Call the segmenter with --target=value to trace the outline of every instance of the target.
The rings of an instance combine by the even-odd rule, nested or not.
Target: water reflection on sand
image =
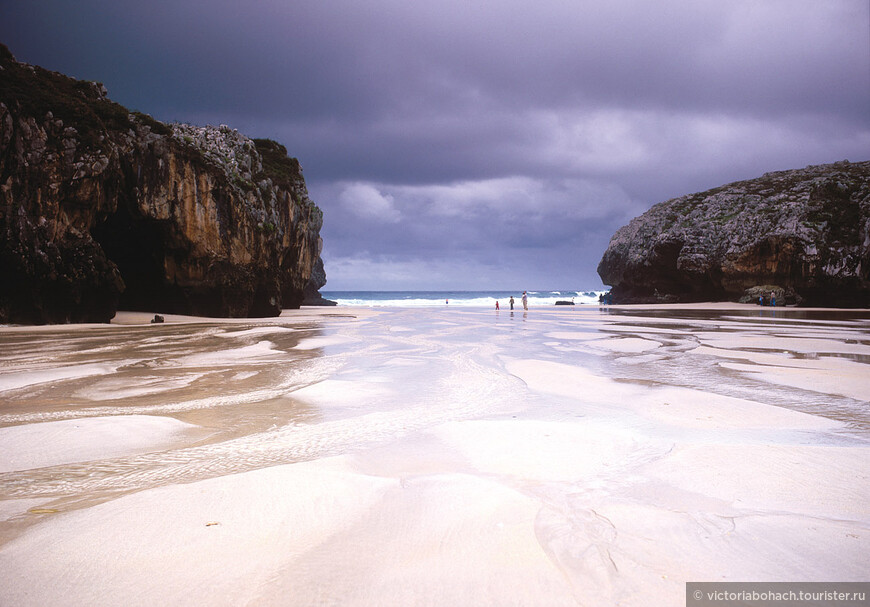
[[[620,381],[649,386],[673,385],[775,405],[847,422],[841,433],[870,431],[870,409],[866,400],[760,380],[751,372],[733,372],[727,363],[757,365],[759,371],[778,362],[787,367],[794,361],[838,358],[860,365],[859,376],[870,358],[870,323],[866,314],[832,311],[652,310],[610,307],[572,312],[540,310],[533,316],[471,311],[388,310],[359,319],[352,315],[291,315],[276,321],[203,321],[161,325],[1,330],[0,427],[49,421],[123,415],[167,415],[199,428],[178,438],[178,449],[103,462],[36,470],[0,477],[6,497],[62,495],[100,489],[132,490],[170,482],[183,482],[353,449],[400,429],[416,429],[462,416],[512,410],[522,386],[518,380],[502,370],[501,356],[560,361]],[[371,422],[371,417],[386,418],[353,430],[338,427],[348,419]],[[292,440],[297,434],[301,440],[335,445],[328,449]],[[754,361],[752,354],[768,355],[763,362]],[[332,441],[319,434],[342,433]],[[161,461],[171,468],[160,474]]]
[[[846,559],[870,546],[870,516],[859,502],[868,496],[866,455],[870,444],[870,320],[865,312],[765,310],[734,306],[715,309],[590,308],[533,310],[528,313],[468,309],[304,310],[256,321],[177,320],[163,325],[127,324],[82,327],[0,328],[0,562],[25,563],[39,531],[103,508],[127,512],[135,500],[150,500],[157,487],[181,495],[213,478],[246,484],[254,471],[308,462],[307,466],[261,472],[256,478],[313,474],[321,467],[343,483],[330,488],[362,486],[359,517],[368,525],[311,548],[322,569],[293,560],[275,565],[268,597],[286,597],[292,588],[330,588],[347,599],[375,573],[345,555],[349,545],[399,542],[387,554],[413,553],[426,540],[445,547],[459,526],[474,538],[506,511],[516,517],[514,541],[539,577],[515,582],[535,597],[535,584],[548,579],[554,597],[613,604],[635,591],[644,580],[668,578],[658,567],[700,575],[693,567],[704,562],[738,576],[744,566],[736,556],[707,556],[694,534],[730,538],[731,546],[751,546],[750,536],[732,535],[738,518],[757,536],[780,537],[802,526],[806,515],[847,527],[856,538],[812,537],[816,544],[846,550]],[[446,510],[422,532],[426,502],[466,504],[469,514]],[[364,605],[397,599],[430,600],[436,595],[379,595],[373,585]],[[457,576],[445,553],[427,576]],[[838,568],[809,553],[804,558],[815,575]],[[709,488],[696,488],[689,471],[701,475],[715,469],[719,475]],[[393,537],[384,517],[402,524],[418,544]],[[745,478],[746,470],[767,461],[776,475]],[[795,495],[770,493],[771,478],[786,479]],[[304,499],[285,512],[286,516],[312,516]],[[492,503],[473,515],[470,503],[485,494]],[[658,534],[662,553],[651,550],[642,536]],[[339,577],[328,563],[340,563],[357,577]],[[669,580],[653,596],[672,597],[675,581]],[[757,521],[775,511],[780,531]],[[823,499],[812,492],[821,482],[834,497]],[[756,499],[740,493],[743,485],[756,487]],[[496,584],[481,600],[499,599]],[[845,488],[850,473],[864,479]],[[767,580],[786,574],[773,567]],[[802,461],[807,473],[792,479]],[[757,499],[749,512],[740,504]]]

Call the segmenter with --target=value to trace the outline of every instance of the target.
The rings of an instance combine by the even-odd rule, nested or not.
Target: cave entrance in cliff
[[[165,285],[163,261],[164,257],[165,228],[158,222],[141,216],[135,216],[124,202],[120,201],[117,211],[95,226],[91,231],[92,236],[100,245],[109,259],[116,264],[125,283],[125,289],[119,301],[119,309],[135,311],[173,312],[172,298]]]

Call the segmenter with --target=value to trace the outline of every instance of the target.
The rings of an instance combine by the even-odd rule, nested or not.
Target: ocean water
[[[513,292],[509,291],[324,291],[320,293],[327,299],[337,302],[339,306],[396,307],[442,307],[446,305],[468,307],[494,307],[497,300],[502,308],[509,309],[509,298],[513,295],[516,308],[521,308],[522,291]],[[598,305],[600,295],[606,292],[591,290],[586,291],[565,290],[561,291],[528,291],[528,302],[530,307],[545,307],[554,306],[557,301],[572,301],[577,305]]]

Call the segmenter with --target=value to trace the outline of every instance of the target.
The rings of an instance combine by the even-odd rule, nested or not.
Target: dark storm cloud
[[[20,59],[106,84],[115,100],[165,120],[229,124],[249,135],[276,138],[302,161],[313,199],[325,210],[324,253],[331,288],[527,286],[532,289],[597,283],[594,269],[611,233],[632,216],[666,198],[777,170],[843,159],[866,160],[870,146],[870,11],[861,2],[570,2],[458,1],[434,2],[323,0],[318,2],[178,0],[171,2],[5,0],[0,12],[0,37]]]

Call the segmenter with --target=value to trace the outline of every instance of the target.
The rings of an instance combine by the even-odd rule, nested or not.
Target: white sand
[[[839,428],[841,424],[830,419],[751,401],[673,386],[647,387],[629,383],[617,382],[612,379],[594,375],[581,368],[554,362],[534,360],[510,360],[506,366],[509,371],[524,380],[529,387],[541,392],[574,399],[589,405],[596,404],[599,416],[618,416],[622,425],[639,417],[652,419],[665,424],[657,430],[673,427],[703,429],[762,429],[829,430]]]
[[[6,472],[111,458],[160,450],[177,443],[182,434],[189,433],[202,434],[197,427],[172,418],[147,415],[100,417],[38,423],[0,428],[0,472]]]
[[[250,601],[264,583],[287,563],[330,538],[338,530],[352,526],[395,482],[352,474],[339,462],[326,460],[318,463],[278,467],[186,485],[173,485],[124,497],[98,506],[53,517],[0,551],[0,569],[21,582],[0,589],[3,604],[126,605],[233,605]],[[25,581],[51,574],[52,582],[35,587]]]
[[[671,307],[674,318],[606,315],[594,309],[529,311],[528,320],[473,311],[338,310],[353,319],[306,310],[280,318],[300,333],[301,349],[315,348],[328,376],[315,376],[271,405],[250,400],[270,386],[244,383],[274,376],[246,372],[256,363],[286,379],[301,371],[299,360],[261,340],[269,331],[249,327],[240,334],[255,344],[200,351],[166,341],[165,361],[186,360],[191,368],[151,360],[138,375],[125,366],[129,405],[146,411],[207,401],[213,391],[234,404],[199,413],[212,429],[250,427],[249,434],[202,448],[190,448],[191,425],[156,415],[75,419],[0,428],[0,569],[0,605],[132,605],[683,605],[686,581],[865,581],[870,564],[870,418],[867,412],[867,363],[822,355],[862,356],[868,340],[855,342],[855,323],[810,323],[805,337],[780,318],[749,322],[737,317],[679,318],[680,307]],[[59,379],[31,402],[15,390],[11,403],[37,411],[66,385]],[[116,473],[143,486],[122,497],[102,494]],[[204,374],[195,364],[228,365],[238,358],[237,381]],[[821,394],[842,422],[830,418],[824,399],[801,412],[787,406]],[[61,480],[58,465],[77,461],[85,473]],[[157,369],[173,370],[161,392]],[[54,414],[74,416],[74,401]],[[740,306],[711,306],[720,311],[748,309]],[[320,333],[305,334],[313,322]]]
[[[294,391],[289,394],[292,398],[308,403],[313,403],[325,410],[358,409],[362,411],[369,411],[377,407],[377,403],[395,395],[395,391],[383,382],[338,380],[328,379]]]
[[[761,381],[785,385],[822,393],[846,396],[860,400],[867,400],[870,393],[870,373],[868,373],[867,364],[855,362],[847,358],[827,357],[816,359],[797,359],[786,353],[749,352],[740,350],[717,349],[701,346],[693,351],[694,354],[712,355],[724,358],[718,365],[750,374]],[[751,364],[733,361],[740,358]]]
[[[84,364],[29,371],[0,372],[0,391],[13,390],[56,381],[105,375],[114,372],[116,367],[104,364]]]
[[[259,359],[268,358],[274,358],[283,354],[274,348],[274,344],[266,339],[252,345],[187,356],[178,359],[174,362],[179,365],[197,367],[202,366],[231,365],[229,366],[245,364],[246,360],[252,360],[257,363]]]
[[[346,343],[351,340],[341,336],[333,336],[329,337],[317,337],[304,339],[300,341],[296,348],[300,350],[312,350]]]
[[[645,352],[656,349],[661,345],[659,342],[635,337],[621,337],[619,338],[611,338],[603,340],[597,340],[589,344],[592,348],[600,348],[616,352]]]
[[[236,330],[218,334],[219,337],[236,339],[246,337],[270,335],[278,333],[291,333],[297,330],[289,327],[275,326],[264,326],[262,327],[255,327],[250,329]]]

